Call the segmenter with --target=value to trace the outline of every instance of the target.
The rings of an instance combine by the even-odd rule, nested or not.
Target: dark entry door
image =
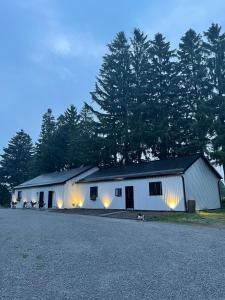
[[[48,208],[52,208],[53,196],[53,191],[49,191],[48,196]]]
[[[44,206],[44,192],[40,192],[39,195],[39,208],[45,207]]]
[[[126,209],[134,209],[134,197],[133,186],[126,186],[125,189],[126,206]]]

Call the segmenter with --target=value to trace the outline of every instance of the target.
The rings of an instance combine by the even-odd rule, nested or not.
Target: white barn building
[[[144,210],[167,211],[171,210],[180,211],[187,211],[187,200],[196,200],[196,210],[221,208],[220,200],[219,183],[221,179],[220,175],[204,156],[194,155],[195,156],[183,157],[173,159],[152,161],[151,162],[115,167],[107,167],[101,168],[88,166],[61,172],[57,172],[41,175],[16,187],[13,196],[13,202],[16,202],[16,207],[21,208],[26,204],[27,206],[53,208],[76,208],[101,209],[125,209]]]

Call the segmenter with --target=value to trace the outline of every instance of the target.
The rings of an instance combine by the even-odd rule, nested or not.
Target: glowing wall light
[[[112,201],[111,197],[108,195],[104,195],[102,199],[102,203],[104,207],[105,208],[109,208],[110,204],[111,206]]]
[[[79,208],[83,207],[84,203],[84,197],[80,191],[77,190],[72,193],[71,194],[70,199],[70,203],[71,203],[73,207],[79,207]]]
[[[75,207],[77,207],[82,208],[84,203],[84,200],[82,199],[75,199],[70,202],[72,202],[72,206]]]
[[[57,201],[57,206],[60,210],[62,208],[63,204],[63,200],[60,198],[58,198]]]
[[[179,204],[180,203],[180,199],[176,194],[172,193],[168,194],[165,201],[168,207],[173,210],[176,209],[176,208]]]

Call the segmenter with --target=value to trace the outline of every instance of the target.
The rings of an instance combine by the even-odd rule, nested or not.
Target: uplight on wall
[[[104,195],[102,199],[102,203],[104,207],[105,208],[109,208],[112,202],[112,200],[110,196],[108,195]]]
[[[76,199],[72,201],[72,205],[75,209],[77,207],[82,208],[84,203],[84,201],[80,199]]]
[[[83,207],[84,203],[85,200],[83,195],[82,192],[76,189],[76,190],[71,193],[70,196],[70,205],[72,205],[72,207],[76,208],[76,207],[80,208]]]
[[[57,198],[57,206],[60,210],[62,208],[63,204],[63,200],[59,198],[58,200]]]
[[[173,193],[171,193],[167,195],[166,199],[166,203],[169,208],[173,210],[175,210],[178,205],[179,205],[180,201],[179,197],[175,194]]]
[[[81,199],[78,203],[78,207],[82,208],[84,203],[83,199],[82,201]]]

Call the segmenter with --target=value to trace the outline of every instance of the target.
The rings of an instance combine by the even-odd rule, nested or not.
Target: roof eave
[[[112,181],[122,181],[130,179],[134,180],[135,179],[150,178],[168,176],[179,176],[184,174],[183,170],[178,172],[161,173],[149,174],[143,174],[132,176],[126,175],[128,176],[119,176],[100,178],[94,178],[89,180],[83,179],[77,182],[78,183],[88,183]]]
[[[19,185],[15,187],[14,186],[14,190],[23,189],[33,188],[37,187],[41,188],[40,187],[52,186],[57,185],[62,185],[66,183],[68,181],[78,176],[79,176],[85,172],[88,171],[94,167],[92,166],[89,167],[75,175],[70,177],[70,178],[67,179],[62,181],[51,183],[40,184],[24,186],[23,185]]]
[[[22,186],[18,186],[14,187],[14,190],[23,189],[34,188],[38,187],[37,188],[41,187],[52,186],[57,185],[61,185],[65,184],[67,180],[63,182],[54,183],[44,184],[36,185],[24,186],[20,185]]]

